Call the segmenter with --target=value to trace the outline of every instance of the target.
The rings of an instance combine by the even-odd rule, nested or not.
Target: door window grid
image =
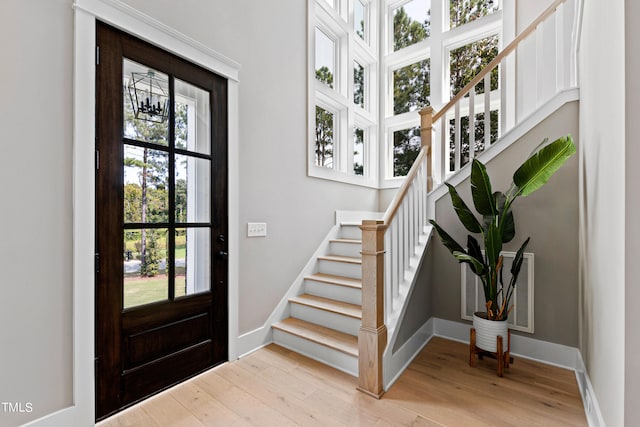
[[[169,105],[176,105],[170,109],[167,122],[153,123],[133,118],[131,104],[125,92],[123,102],[124,120],[122,142],[125,148],[124,169],[125,214],[124,231],[124,270],[123,305],[125,309],[210,290],[211,274],[211,226],[210,197],[211,167],[209,121],[209,93],[169,76]],[[140,65],[124,59],[123,70]],[[126,70],[123,77],[126,92],[128,78]],[[176,94],[176,89],[184,93],[191,93],[192,97]],[[137,175],[139,186],[134,183],[133,175]],[[146,138],[150,134],[162,137]],[[137,205],[141,209],[137,215]]]

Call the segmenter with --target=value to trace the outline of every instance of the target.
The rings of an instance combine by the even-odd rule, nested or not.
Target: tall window
[[[310,123],[309,175],[377,187],[378,177],[375,157],[378,131],[378,110],[377,77],[378,61],[377,0],[310,0],[310,10],[312,30],[310,34],[310,61],[312,73],[310,84]]]
[[[502,30],[501,0],[309,0],[311,15],[313,78],[310,91],[310,121],[315,124],[315,132],[311,137],[310,174],[353,182],[349,177],[362,178],[380,188],[397,186],[400,178],[407,174],[421,148],[418,110],[429,105],[441,107],[460,91],[477,73],[497,55],[501,46]],[[451,126],[443,131],[451,142],[451,171],[455,160],[463,165],[470,160],[470,150],[483,151],[485,143],[497,141],[500,116],[500,87],[499,68],[491,74],[489,89],[491,110],[488,119],[482,113],[474,114],[474,120],[470,121],[468,105],[460,111],[460,156],[454,160],[453,144],[458,126]],[[473,121],[476,145],[469,148],[468,127]],[[483,94],[485,90],[483,82],[475,88],[476,94]],[[375,24],[379,22],[384,23],[378,32]],[[485,132],[491,136],[485,140]]]

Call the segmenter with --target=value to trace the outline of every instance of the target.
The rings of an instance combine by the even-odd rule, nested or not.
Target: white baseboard
[[[585,412],[589,427],[605,427],[605,423],[601,413],[594,389],[586,372],[586,368],[580,352],[578,351],[576,363],[577,366],[575,372],[578,385],[582,399]]]
[[[383,372],[383,384],[385,392],[390,388],[408,367],[411,363],[433,336],[433,332],[434,318],[431,318],[410,337],[408,341],[401,346],[394,354],[391,350],[391,342],[383,356],[383,363],[384,367]]]
[[[273,342],[273,333],[271,327],[266,325],[246,333],[238,337],[237,342],[238,354],[238,358],[244,357]]]
[[[72,406],[60,410],[24,424],[23,427],[56,427],[79,426],[86,425],[86,417],[80,416],[80,412],[78,406]]]
[[[519,335],[511,334],[511,353],[520,357],[572,370],[576,370],[576,358],[579,351],[577,348],[566,346]],[[469,343],[469,336],[470,324],[435,318],[434,329],[434,335],[465,343]]]
[[[511,334],[511,353],[516,356],[559,367],[573,370],[575,373],[589,427],[604,427],[605,425],[594,390],[589,378],[579,349],[519,335]],[[470,324],[457,322],[432,317],[434,330],[433,335],[465,343],[469,343],[469,332]]]

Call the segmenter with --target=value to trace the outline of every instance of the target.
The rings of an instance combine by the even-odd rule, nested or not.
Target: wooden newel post
[[[387,331],[384,320],[384,235],[386,228],[384,221],[374,220],[363,220],[361,227],[362,233],[362,321],[358,336],[359,362],[358,390],[378,398],[383,395],[383,353],[387,343]]]
[[[430,106],[422,108],[419,112],[421,119],[421,145],[426,148],[427,152],[426,160],[427,164],[427,191],[431,191],[433,187],[432,170],[432,137],[433,115],[433,108]]]

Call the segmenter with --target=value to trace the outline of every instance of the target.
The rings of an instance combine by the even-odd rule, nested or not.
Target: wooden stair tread
[[[361,264],[362,262],[361,258],[351,257],[347,256],[331,255],[324,255],[317,258],[320,260],[331,261],[348,263],[355,264]]]
[[[295,318],[290,317],[277,323],[271,327],[297,336],[319,344],[324,345],[351,356],[358,357],[358,338],[354,336]]]
[[[331,284],[360,289],[362,289],[362,281],[358,279],[348,278],[350,277],[338,276],[329,274],[321,273],[316,273],[305,277],[305,279]]]
[[[330,242],[333,243],[342,243],[353,244],[357,244],[361,245],[362,243],[362,241],[358,239],[336,238],[338,239],[331,239]]]
[[[307,294],[303,294],[289,299],[290,302],[299,304],[331,312],[358,319],[362,319],[362,311],[361,306],[344,302],[321,297]]]

